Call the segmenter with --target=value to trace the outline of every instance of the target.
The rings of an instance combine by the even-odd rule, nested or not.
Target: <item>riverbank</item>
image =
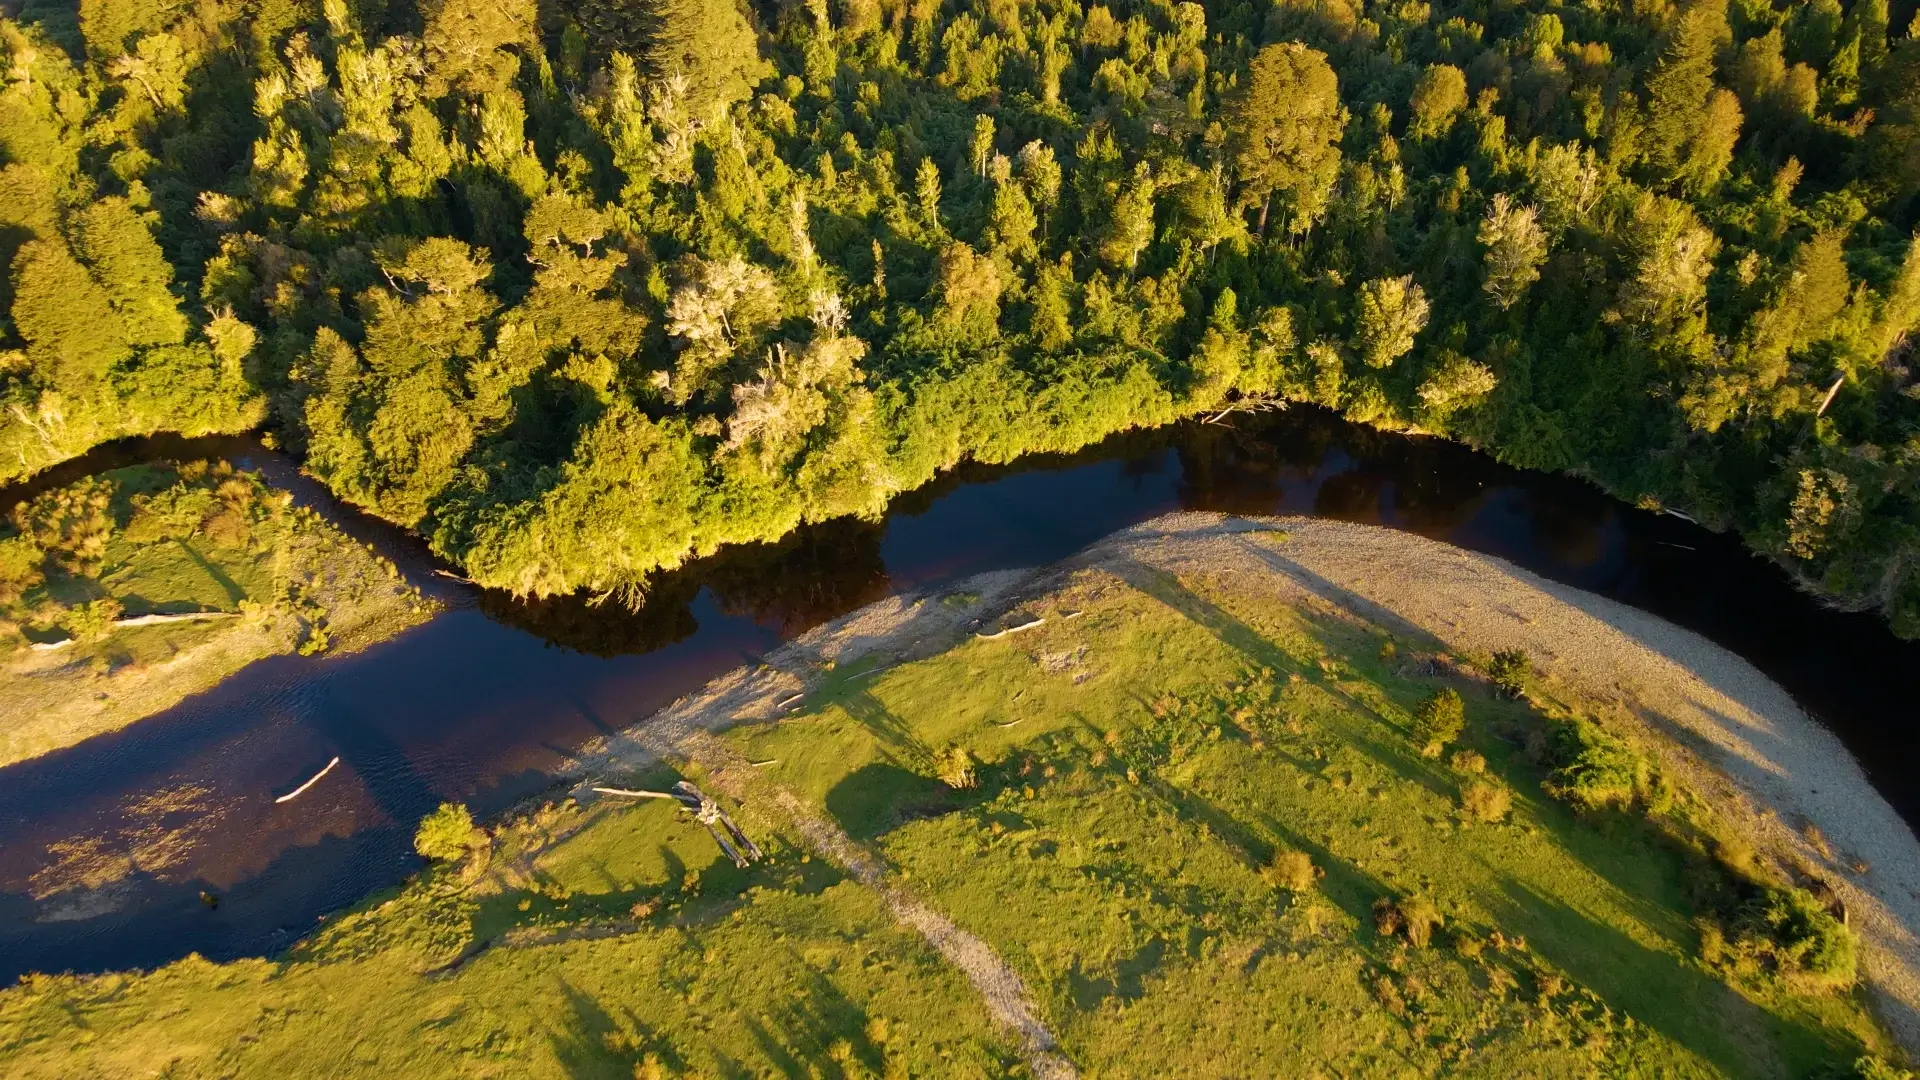
[[[0,703],[0,767],[52,752],[149,717],[271,655],[352,652],[429,619],[438,605],[405,580],[394,565],[257,475],[221,464],[127,466],[40,494],[15,508],[9,524],[0,528]]]
[[[1862,971],[1879,1014],[1911,1053],[1920,1047],[1920,844],[1837,739],[1756,668],[1698,635],[1630,607],[1541,578],[1501,560],[1393,530],[1306,518],[1243,519],[1206,514],[1176,514],[1127,529],[1052,568],[984,576],[971,583],[986,613],[1020,610],[1076,572],[1097,571],[1132,578],[1138,568],[1230,580],[1236,593],[1302,605],[1371,626],[1419,647],[1487,662],[1496,651],[1517,650],[1532,658],[1541,677],[1532,689],[1549,709],[1582,709],[1602,714],[1607,729],[1656,757],[1781,876],[1836,898],[1862,940]],[[575,768],[584,776],[676,755],[693,732],[777,720],[796,695],[831,691],[848,665],[862,665],[862,674],[939,653],[968,637],[975,619],[923,598],[888,600],[816,630],[755,668],[738,671],[636,728],[587,749]]]
[[[435,832],[433,870],[326,922],[282,958],[214,964],[192,957],[149,973],[32,977],[0,993],[0,1065],[12,1076],[203,1074],[485,1076],[786,1074],[1019,1076],[1262,1075],[1278,1063],[1342,1074],[1799,1076],[1898,1053],[1853,981],[1852,937],[1811,899],[1777,851],[1738,852],[1720,792],[1701,789],[1613,706],[1666,692],[1725,709],[1711,693],[1757,694],[1739,678],[1625,666],[1650,646],[1497,563],[1395,533],[1302,521],[1185,515],[1148,522],[1043,570],[992,574],[859,609],[608,739],[575,762],[576,795],[525,808],[488,830]],[[676,803],[593,790],[664,791],[683,779],[699,786],[765,855],[737,866]],[[1489,597],[1510,609],[1540,672],[1494,680],[1466,629],[1493,634]],[[1389,617],[1365,598],[1379,575],[1432,599]],[[1617,698],[1565,675],[1618,672]],[[1794,915],[1785,927],[1748,917],[1754,904]],[[1625,789],[1580,769],[1623,766]]]

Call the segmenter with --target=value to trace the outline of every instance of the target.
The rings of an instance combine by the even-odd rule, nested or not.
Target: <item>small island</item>
[[[1387,530],[1315,521],[1181,515],[1129,529],[1061,564],[883,601],[834,622],[582,752],[567,789],[486,826],[452,803],[421,824],[418,846],[432,864],[414,880],[329,921],[283,957],[216,964],[194,957],[149,973],[33,977],[0,994],[0,1054],[17,1077],[151,1074],[633,1076],[1193,1076],[1265,1074],[1285,1060],[1301,1075],[1905,1075],[1888,1063],[1914,1035],[1913,880],[1920,848],[1839,745],[1757,672],[1709,643],[1659,620],[1465,551]],[[705,797],[698,813],[662,797],[683,782]],[[720,847],[730,822],[759,850]]]

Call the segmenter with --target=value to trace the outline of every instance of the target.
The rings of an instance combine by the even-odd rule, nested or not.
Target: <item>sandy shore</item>
[[[632,728],[586,749],[573,767],[581,777],[655,758],[701,732],[778,716],[785,701],[821,680],[830,667],[877,655],[883,665],[937,653],[974,632],[1020,624],[1019,607],[1079,571],[1099,568],[1125,578],[1136,563],[1171,572],[1257,574],[1261,591],[1371,622],[1401,636],[1469,657],[1523,648],[1548,681],[1618,705],[1642,729],[1636,735],[1776,861],[1825,880],[1843,898],[1862,943],[1862,969],[1883,1019],[1910,1053],[1920,1049],[1920,841],[1871,785],[1845,747],[1754,666],[1698,635],[1630,607],[1537,577],[1504,561],[1390,529],[1308,519],[1175,514],[1122,531],[1055,566],[979,577],[941,592],[972,594],[970,604],[941,603],[938,595],[889,598],[817,629],[768,657],[766,664],[733,672]],[[1809,824],[1826,839],[1825,853],[1806,837]]]

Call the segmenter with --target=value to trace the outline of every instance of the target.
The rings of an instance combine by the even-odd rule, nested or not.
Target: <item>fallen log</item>
[[[614,788],[597,786],[590,789],[595,792],[603,794],[627,797],[665,799],[679,801],[678,797],[672,794],[652,791]]]
[[[336,755],[325,767],[293,791],[274,800],[276,804],[283,804],[291,801],[311,788],[335,768],[340,762],[340,757]]]
[[[125,617],[113,621],[112,625],[115,629],[167,624],[172,623],[241,617],[239,612],[210,611],[168,614],[153,614]]]
[[[1043,617],[1036,617],[1032,621],[990,634],[976,633],[976,637],[982,640],[993,640],[1001,638],[1043,625],[1047,620]]]

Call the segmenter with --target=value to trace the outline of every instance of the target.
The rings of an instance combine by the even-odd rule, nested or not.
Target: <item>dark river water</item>
[[[961,470],[898,500],[886,520],[813,526],[778,544],[733,549],[659,580],[641,612],[571,599],[526,605],[441,578],[419,540],[341,509],[282,457],[247,439],[147,440],[107,448],[1,494],[0,510],[31,491],[136,460],[220,455],[263,470],[397,561],[450,608],[431,622],[353,656],[269,659],[164,713],[61,752],[0,770],[0,980],[33,970],[91,971],[152,966],[195,952],[222,959],[283,949],[325,914],[399,881],[419,865],[409,846],[413,824],[442,800],[457,800],[490,814],[551,786],[549,768],[587,739],[627,724],[820,622],[892,593],[1058,559],[1114,530],[1175,509],[1313,515],[1401,528],[1508,559],[1539,574],[1649,610],[1717,640],[1774,677],[1846,741],[1882,792],[1910,823],[1920,819],[1910,692],[1920,646],[1895,640],[1873,615],[1827,612],[1730,537],[1624,505],[1577,479],[1516,471],[1452,443],[1376,433],[1308,408],[1119,437],[1079,454]],[[274,802],[337,755],[342,764],[296,802]]]

